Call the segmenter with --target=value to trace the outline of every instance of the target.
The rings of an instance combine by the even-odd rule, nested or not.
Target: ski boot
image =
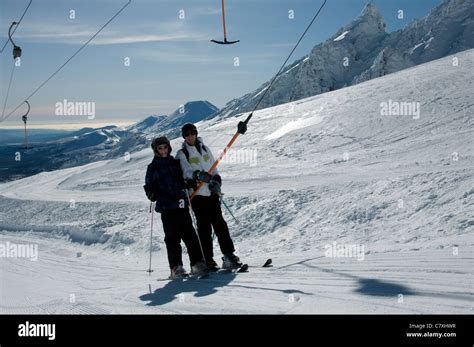
[[[210,273],[211,272],[217,272],[219,269],[218,264],[214,261],[215,260],[211,258],[207,263],[207,267]]]
[[[169,278],[173,280],[178,279],[183,279],[189,277],[182,265],[176,265],[178,266],[174,266],[171,270],[171,273]]]
[[[241,268],[243,264],[240,261],[239,257],[238,257],[232,253],[228,253],[230,254],[224,254],[224,257],[222,258],[223,262],[222,268],[228,270],[236,269]]]
[[[192,266],[191,270],[191,274],[194,276],[200,277],[208,274],[209,272],[209,270],[207,266],[202,262],[198,262]]]

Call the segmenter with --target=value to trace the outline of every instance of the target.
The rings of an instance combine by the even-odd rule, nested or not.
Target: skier
[[[161,213],[169,264],[171,271],[170,279],[178,279],[188,277],[188,275],[183,267],[182,258],[181,240],[183,240],[188,251],[191,268],[191,273],[198,276],[206,274],[208,270],[203,260],[203,256],[196,233],[193,227],[191,218],[188,210],[189,206],[183,174],[179,162],[170,154],[172,149],[169,140],[165,137],[158,137],[153,140],[151,145],[154,155],[153,161],[148,165],[145,181],[144,189],[147,196],[151,201],[155,201],[155,211]]]
[[[242,266],[239,258],[234,254],[235,250],[233,242],[230,236],[227,224],[223,217],[220,205],[219,193],[222,180],[216,168],[210,176],[207,172],[215,161],[212,153],[209,148],[204,145],[201,138],[197,137],[198,133],[197,129],[193,124],[187,123],[182,128],[182,136],[184,140],[182,147],[177,153],[176,158],[179,160],[186,180],[192,182],[192,189],[196,189],[197,185],[201,182],[206,182],[191,202],[192,208],[195,214],[197,222],[197,227],[202,246],[207,267],[211,271],[216,271],[220,268],[214,260],[212,234],[212,227],[217,237],[220,248],[223,255],[223,263],[222,267],[225,269],[236,269]]]

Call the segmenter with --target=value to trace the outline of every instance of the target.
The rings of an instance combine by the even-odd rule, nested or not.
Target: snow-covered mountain
[[[162,226],[158,216],[154,218],[152,275],[147,274],[150,242],[150,205],[143,192],[144,174],[152,156],[150,147],[132,154],[130,160],[116,159],[41,174],[0,185],[0,241],[38,245],[38,262],[15,258],[1,258],[2,290],[0,294],[0,311],[4,313],[268,313],[471,313],[474,296],[472,290],[474,212],[474,105],[471,93],[474,49],[456,54],[459,65],[454,65],[451,56],[338,90],[255,112],[246,135],[240,136],[219,167],[223,180],[224,199],[240,223],[236,223],[223,207],[238,254],[252,266],[249,274],[218,274],[202,281],[170,282]],[[206,143],[216,154],[225,147],[241,118],[213,119],[197,124]],[[259,268],[268,257],[273,258],[274,268]],[[172,143],[175,152],[182,139],[176,139]],[[70,292],[79,299],[70,303]],[[219,247],[215,243],[216,258],[220,257]],[[185,253],[185,266],[189,269]]]
[[[315,46],[309,55],[299,59],[285,68],[260,104],[259,108],[265,108],[335,90],[427,62],[474,47],[474,0],[446,0],[432,10],[427,17],[414,21],[403,29],[387,34],[384,21],[374,2],[370,0],[359,16],[326,41]],[[229,102],[215,116],[224,117],[250,111],[254,108],[261,95],[269,85],[270,80],[256,90]]]
[[[183,105],[174,112],[160,123],[160,126],[169,129],[181,126],[187,123],[197,123],[205,118],[210,116],[219,110],[216,106],[207,101],[190,101]]]
[[[154,126],[164,120],[167,116],[165,115],[161,115],[159,116],[155,115],[151,115],[143,120],[132,125],[128,127],[127,128],[128,131],[136,133],[137,132],[144,132],[148,129]]]
[[[0,146],[0,158],[2,158],[2,162],[0,174],[0,181],[6,181],[35,174],[44,171],[50,171],[82,165],[100,160],[116,158],[124,155],[144,148],[148,144],[147,139],[138,133],[134,133],[115,126],[108,126],[97,129],[89,128],[84,128],[70,134],[65,137],[45,142],[36,142],[31,144],[32,148],[25,150],[19,150],[18,145]],[[19,151],[22,155],[19,161],[16,155]]]
[[[179,136],[181,126],[187,123],[196,123],[215,114],[219,109],[208,101],[191,101],[182,105],[170,115],[158,117],[154,123],[152,119],[147,118],[145,121],[152,124],[142,127],[141,131],[149,135],[155,136],[159,134],[167,135],[171,138]]]
[[[28,142],[42,142],[49,141],[61,138],[69,135],[74,131],[68,130],[39,129],[28,129]],[[24,129],[0,129],[0,146],[7,145],[18,145],[20,146],[24,144]]]
[[[192,101],[184,104],[169,116],[162,115],[158,116],[154,115],[148,117],[141,121],[126,128],[121,128],[114,126],[108,126],[97,129],[89,128],[83,128],[64,137],[50,141],[33,143],[31,149],[22,152],[22,159],[18,161],[15,154],[19,150],[19,145],[0,146],[0,158],[2,162],[0,169],[0,182],[13,180],[46,171],[50,171],[82,165],[101,160],[117,158],[140,150],[148,146],[152,137],[159,135],[166,135],[172,138],[180,136],[180,127],[188,122],[195,123],[201,121],[217,111],[217,107],[206,101]]]
[[[388,35],[381,45],[381,49],[370,67],[354,81],[356,83],[398,71],[416,65],[434,60],[452,54],[466,50],[474,47],[474,0],[446,0],[441,4],[433,9],[427,17],[413,22],[403,29],[399,30]]]

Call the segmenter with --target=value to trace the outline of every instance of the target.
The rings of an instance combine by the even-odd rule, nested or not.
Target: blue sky
[[[89,126],[93,123],[109,123],[139,120],[151,114],[169,114],[188,100],[207,100],[220,107],[230,100],[255,89],[274,75],[322,2],[318,0],[226,0],[226,13],[229,39],[241,39],[239,44],[223,46],[210,43],[209,39],[222,39],[221,0],[132,0],[131,4],[87,47],[29,101],[32,107],[29,117],[32,124],[80,123]],[[114,14],[125,4],[127,0],[34,0],[13,38],[23,50],[21,67],[16,68],[5,114],[14,108],[85,42]],[[322,42],[359,14],[368,0],[328,0],[327,5],[289,62],[308,53],[315,44]],[[374,0],[375,4],[383,15],[389,32],[402,28],[412,20],[426,15],[442,0]],[[0,42],[2,47],[11,22],[19,19],[29,0],[2,0],[0,6]],[[55,103],[65,100],[76,102],[95,102],[96,118],[89,121],[86,116],[55,116]],[[1,108],[4,101],[13,61],[10,43],[1,55]],[[0,125],[21,125],[22,108]],[[399,9],[404,10],[404,20],[397,19]],[[294,10],[295,19],[288,18],[288,10]],[[239,57],[240,66],[234,66],[234,57]],[[123,65],[126,57],[130,57],[130,66]],[[75,19],[70,18],[70,9],[75,10]],[[184,19],[179,18],[180,10],[184,10]]]

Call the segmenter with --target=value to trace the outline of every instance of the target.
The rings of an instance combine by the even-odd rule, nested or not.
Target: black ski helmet
[[[190,123],[188,123],[184,125],[181,130],[182,136],[184,139],[185,137],[185,135],[191,131],[195,132],[197,136],[198,132],[197,129],[195,125]]]
[[[172,150],[172,148],[170,144],[170,141],[164,136],[160,136],[162,137],[158,137],[154,138],[151,144],[151,147],[155,153],[156,152],[159,145],[165,144],[167,145],[169,149],[168,154],[170,154]]]

